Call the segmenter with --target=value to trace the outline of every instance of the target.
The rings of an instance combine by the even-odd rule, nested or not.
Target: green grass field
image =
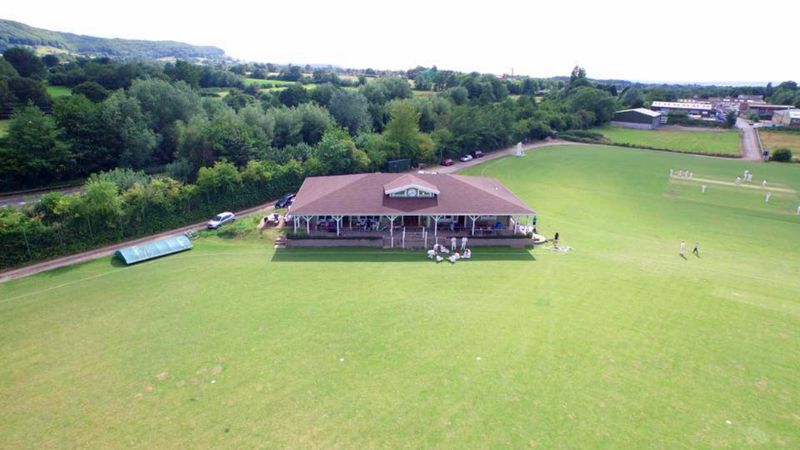
[[[740,140],[738,132],[733,130],[707,131],[640,130],[606,126],[591,130],[601,133],[613,143],[664,149],[682,152],[718,155],[729,155],[738,156],[740,152]]]
[[[246,78],[245,81],[246,84],[253,84],[258,85],[265,88],[269,88],[274,87],[278,85],[288,86],[297,83],[293,81],[288,81],[269,79],[264,79]]]
[[[188,252],[125,268],[107,258],[0,284],[0,341],[5,349],[0,355],[0,437],[4,447],[214,447],[685,448],[800,447],[800,217],[793,215],[800,198],[800,166],[756,164],[670,153],[596,146],[556,146],[536,150],[522,158],[497,159],[469,169],[469,173],[498,177],[539,212],[541,230],[550,236],[557,230],[572,251],[475,249],[472,261],[436,265],[419,252],[364,250],[273,250],[268,235],[224,239],[209,233]],[[746,168],[783,190],[765,204],[761,190],[715,184],[703,195],[697,182],[668,179],[668,169],[681,167],[707,179],[730,180]],[[701,243],[701,258],[677,256],[679,240]]]
[[[64,86],[53,86],[47,85],[46,89],[51,98],[55,98],[67,96],[72,95],[72,91],[70,87]]]

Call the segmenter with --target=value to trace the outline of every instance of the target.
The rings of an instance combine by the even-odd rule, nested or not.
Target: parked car
[[[484,156],[484,154],[482,151],[478,150],[475,150],[471,152],[471,156],[474,158],[480,158]]]
[[[211,220],[207,224],[207,229],[216,229],[225,224],[231,222],[235,220],[235,215],[231,212],[224,212],[217,215]]]
[[[445,166],[451,166],[455,163],[454,162],[453,160],[449,158],[446,158],[441,160],[440,165]]]
[[[459,161],[466,162],[470,161],[474,158],[470,155],[468,154],[458,158],[461,160]]]
[[[295,198],[296,194],[292,193],[285,195],[275,203],[275,208],[284,208],[289,207],[293,202],[294,197]]]

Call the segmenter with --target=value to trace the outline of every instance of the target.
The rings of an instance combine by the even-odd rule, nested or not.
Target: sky
[[[35,27],[105,37],[177,41],[222,47],[230,57],[251,61],[302,64],[328,64],[353,68],[406,69],[421,65],[470,72],[511,73],[542,77],[567,75],[576,64],[585,68],[590,78],[669,82],[727,82],[732,83],[800,80],[799,35],[800,0],[773,0],[759,4],[740,0],[582,1],[467,1],[405,0],[401,2],[340,0],[175,2],[146,0],[119,2],[110,1],[62,0],[10,1],[0,9],[0,18],[19,21]]]

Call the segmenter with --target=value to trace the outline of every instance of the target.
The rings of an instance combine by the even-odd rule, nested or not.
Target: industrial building
[[[644,129],[656,129],[661,123],[662,114],[652,110],[644,108],[637,108],[618,111],[614,112],[611,123],[614,126],[627,128]]]
[[[800,128],[800,109],[786,109],[784,110],[780,110],[775,112],[772,118],[772,122],[777,125],[781,125],[785,127],[792,128]]]
[[[754,113],[758,115],[760,119],[764,120],[768,120],[773,118],[774,114],[779,111],[788,110],[795,108],[791,105],[784,105],[762,104],[749,104],[746,113],[749,114],[753,114]]]
[[[665,115],[676,113],[686,114],[691,117],[702,118],[706,118],[713,117],[714,113],[714,105],[708,102],[676,102],[654,101],[651,105],[652,110],[660,112]]]

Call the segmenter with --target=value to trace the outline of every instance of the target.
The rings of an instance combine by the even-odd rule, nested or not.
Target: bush
[[[585,130],[568,130],[560,133],[559,137],[562,139],[575,142],[588,143],[608,143],[608,140],[601,133]]]
[[[792,153],[790,149],[786,148],[782,148],[774,151],[770,158],[772,161],[783,162],[790,162],[792,159]]]

